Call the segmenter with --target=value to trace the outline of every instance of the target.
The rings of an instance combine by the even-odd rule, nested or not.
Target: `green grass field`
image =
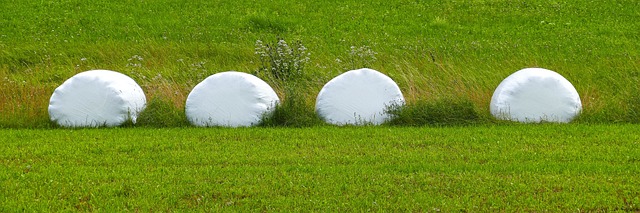
[[[640,211],[640,156],[638,123],[640,119],[640,1],[632,0],[554,2],[538,0],[401,1],[252,1],[104,0],[16,1],[0,0],[0,195],[0,212],[115,211],[310,211],[523,212]],[[278,38],[301,42],[311,54],[295,93],[282,111],[264,126],[280,126],[288,121],[308,128],[191,128],[184,120],[184,102],[191,88],[211,74],[231,70],[252,73],[260,68],[260,58],[255,53],[256,41],[273,42]],[[60,129],[48,121],[47,106],[54,89],[75,74],[92,69],[109,69],[129,75],[143,87],[150,104],[137,125],[123,128],[101,129]],[[366,66],[385,73],[398,83],[411,108],[395,123],[379,127],[333,127],[319,123],[312,113],[315,97],[325,83],[342,72]],[[540,67],[556,71],[573,83],[582,98],[583,114],[570,125],[539,124],[527,125],[497,122],[488,113],[490,98],[500,81],[515,71],[529,67]],[[274,85],[280,96],[288,89]]]
[[[511,212],[536,211],[568,212],[587,211],[640,211],[640,188],[638,176],[640,172],[640,135],[636,125],[546,125],[498,125],[442,128],[338,127],[306,128],[181,128],[167,129],[133,128],[62,130],[1,130],[0,163],[0,212],[73,210],[106,212],[121,211],[204,211],[216,209],[223,211],[402,211],[432,211]]]

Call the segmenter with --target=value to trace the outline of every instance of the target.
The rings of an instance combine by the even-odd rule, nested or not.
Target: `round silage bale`
[[[51,97],[48,108],[50,119],[59,125],[65,127],[83,127],[118,126],[128,121],[135,123],[138,115],[144,108],[146,104],[146,98],[142,89],[134,80],[127,76],[117,72],[106,70],[92,70],[77,74],[67,80],[62,84],[56,88]]]
[[[361,125],[372,124],[376,125],[384,123],[389,117],[386,111],[388,107],[404,105],[404,98],[397,84],[389,77],[377,71],[366,68],[346,72],[334,78],[324,85],[317,97],[316,104],[316,112],[325,122],[336,125]]]
[[[212,75],[196,85],[187,98],[185,108],[185,112],[188,119],[193,125],[200,126],[215,126],[238,127],[245,127],[257,125],[265,115],[272,112],[280,100],[274,90],[265,82],[259,78],[250,74],[232,71],[228,71]]]
[[[559,74],[550,70],[539,68],[527,68],[513,73],[501,82],[494,92],[491,100],[490,111],[497,119],[508,120],[527,123],[540,122],[544,121],[549,122],[568,123],[581,113],[582,106],[581,101],[578,93],[574,87],[569,81]]]

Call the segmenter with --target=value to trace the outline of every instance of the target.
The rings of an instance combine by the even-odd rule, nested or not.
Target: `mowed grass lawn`
[[[200,211],[215,210],[244,211],[366,211],[371,210],[404,211],[508,211],[640,211],[640,132],[637,125],[564,125],[542,124],[538,125],[491,125],[433,128],[363,127],[271,128],[171,128],[161,129],[139,128],[48,130],[14,129],[0,130],[0,212],[27,211],[63,211],[70,210],[111,212],[116,211]]]

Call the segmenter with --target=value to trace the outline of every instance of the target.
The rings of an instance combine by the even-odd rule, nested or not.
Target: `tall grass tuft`
[[[593,124],[610,123],[640,123],[640,89],[634,88],[630,88],[625,91],[621,91],[615,101],[609,101],[600,103],[592,101],[592,104],[588,105],[583,101],[583,108],[581,114],[572,122],[579,123],[589,123]]]
[[[431,101],[420,100],[414,103],[410,103],[406,105],[402,106],[393,105],[387,108],[387,112],[391,118],[387,123],[388,125],[409,126],[440,126],[463,125],[477,124],[488,120],[487,116],[484,116],[478,112],[473,102],[469,100],[465,99],[442,98],[437,100]]]
[[[0,93],[0,128],[50,128],[55,127],[55,124],[50,121],[47,113],[49,97],[54,89],[49,86],[32,86],[25,83],[15,82],[6,79],[0,83],[0,89],[3,93]]]
[[[183,110],[179,109],[170,101],[164,99],[160,97],[155,97],[149,101],[144,111],[138,116],[136,126],[151,127],[181,127],[189,125]]]
[[[287,95],[279,105],[277,105],[272,113],[264,116],[260,125],[264,127],[307,127],[321,125],[325,123],[319,118],[315,112],[313,103],[309,101],[309,99],[302,95],[302,93],[298,91],[286,91]],[[292,90],[295,88],[289,88],[288,90]]]
[[[306,96],[308,89],[309,82],[307,74],[304,70],[306,64],[309,60],[309,54],[306,47],[299,41],[294,41],[291,46],[283,39],[279,38],[273,43],[265,43],[260,40],[256,41],[255,54],[258,56],[261,63],[255,74],[259,77],[267,80],[280,94],[282,101],[275,108],[273,112],[264,116],[260,125],[263,126],[301,127],[318,125],[322,123],[315,113],[313,105]]]
[[[640,94],[638,89],[631,89],[634,91],[627,95],[626,108],[626,112],[623,120],[628,122],[631,123],[640,123]]]

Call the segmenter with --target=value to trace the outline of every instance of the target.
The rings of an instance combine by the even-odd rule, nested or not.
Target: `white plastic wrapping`
[[[493,94],[490,106],[491,113],[498,119],[515,121],[528,123],[545,121],[551,122],[568,123],[581,113],[582,106],[580,98],[578,93],[571,83],[558,73],[546,69],[538,68],[527,68],[514,73],[502,81]]]
[[[370,69],[364,68],[346,72],[338,76],[326,83],[318,95],[316,102],[316,112],[325,122],[336,125],[357,125],[372,124],[377,125],[386,121],[389,116],[385,111],[390,105],[404,105],[404,98],[397,84],[389,77],[377,71]]]
[[[272,112],[279,101],[277,94],[267,83],[255,76],[245,73],[230,71],[215,74],[196,85],[187,98],[185,108],[186,115],[188,119],[193,125],[200,126],[216,126],[239,127],[258,125],[264,115]]]
[[[143,110],[146,105],[146,98],[142,89],[134,80],[127,76],[117,72],[106,70],[93,70],[80,73],[68,79],[54,91],[50,99],[48,110],[50,119],[61,126],[68,127],[83,127],[118,126],[129,120],[135,123],[138,114]]]

